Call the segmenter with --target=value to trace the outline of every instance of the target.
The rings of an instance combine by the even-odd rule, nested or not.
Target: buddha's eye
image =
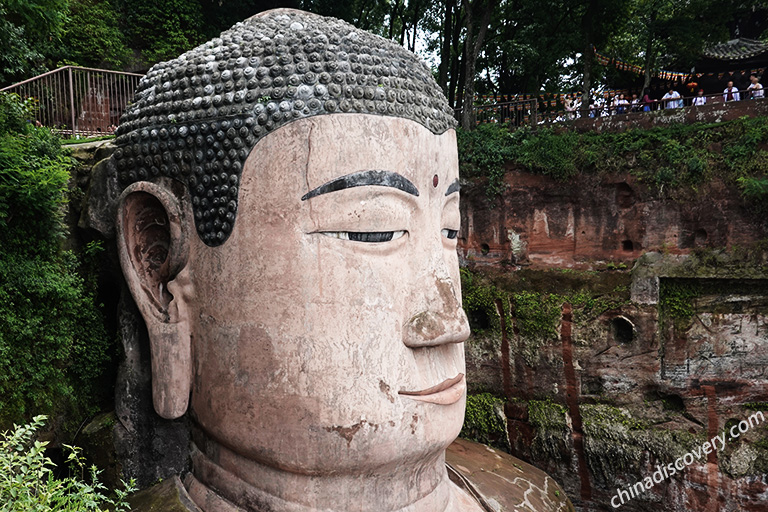
[[[458,230],[447,229],[443,229],[441,232],[443,236],[449,239],[453,239],[457,238]]]
[[[345,232],[341,231],[337,232],[322,232],[323,235],[350,241],[373,243],[393,241],[403,236],[406,233],[403,229],[398,231],[376,232]]]

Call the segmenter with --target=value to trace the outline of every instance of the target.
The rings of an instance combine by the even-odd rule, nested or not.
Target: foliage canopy
[[[101,386],[100,378],[112,355],[112,342],[106,334],[102,316],[95,302],[95,283],[81,277],[80,270],[91,268],[99,251],[98,245],[92,245],[83,260],[60,248],[64,232],[63,217],[71,160],[62,153],[58,137],[47,129],[35,127],[29,122],[31,103],[21,103],[17,98],[0,93],[0,397],[0,426],[29,419],[33,413],[72,412],[72,421],[88,413],[109,391],[109,386]]]

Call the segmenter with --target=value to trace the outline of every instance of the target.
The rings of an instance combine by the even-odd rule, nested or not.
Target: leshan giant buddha
[[[255,16],[174,60],[151,68],[119,126],[112,163],[123,192],[118,203],[117,234],[122,270],[150,334],[153,404],[159,415],[172,420],[189,412],[193,424],[192,469],[184,484],[195,505],[204,511],[480,511],[484,509],[449,480],[444,461],[445,448],[458,436],[465,412],[464,343],[470,330],[461,305],[456,239],[459,223],[458,159],[452,112],[426,66],[402,47],[337,20],[292,10],[275,10]]]

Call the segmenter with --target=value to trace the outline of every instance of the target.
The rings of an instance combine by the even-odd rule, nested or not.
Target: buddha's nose
[[[431,274],[432,279],[421,280],[426,289],[422,290],[427,301],[421,303],[427,306],[416,313],[404,325],[403,340],[406,346],[414,348],[440,345],[450,343],[459,343],[465,341],[470,333],[468,319],[462,307],[452,280],[445,272],[442,276],[438,272]]]

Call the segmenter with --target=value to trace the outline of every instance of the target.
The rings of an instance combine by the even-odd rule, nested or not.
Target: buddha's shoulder
[[[543,471],[508,454],[480,444],[458,438],[445,452],[451,480],[484,505],[489,512],[510,512],[516,510],[522,510],[538,512],[573,512],[575,509],[563,490],[557,482]]]

